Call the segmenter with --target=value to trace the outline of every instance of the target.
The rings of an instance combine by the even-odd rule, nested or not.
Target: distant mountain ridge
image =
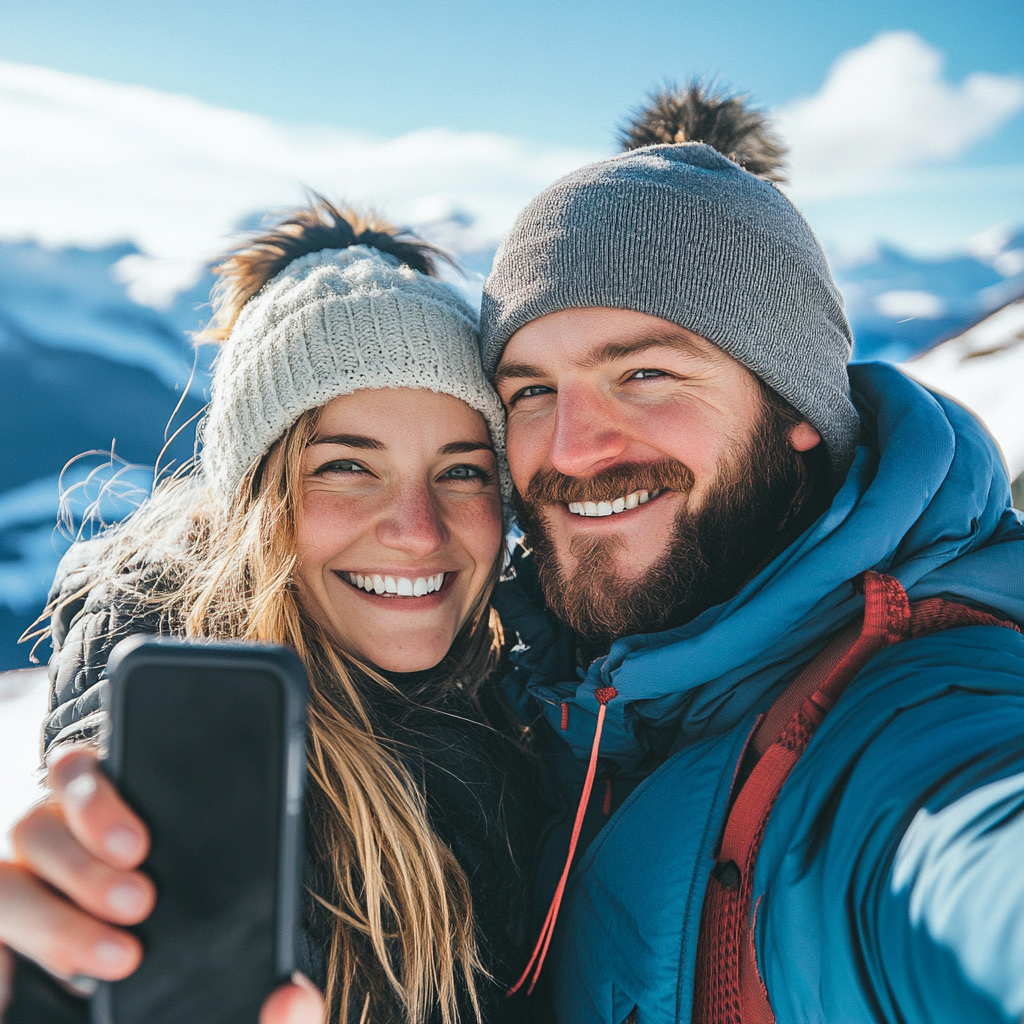
[[[932,259],[914,257],[893,247],[881,246],[873,256],[848,266],[838,265],[833,270],[846,302],[847,312],[854,330],[856,359],[877,358],[899,362],[913,357],[1024,293],[1024,229],[995,233],[979,251]]]
[[[170,433],[199,413],[208,395],[210,347],[194,350],[189,335],[205,323],[211,276],[205,272],[196,284],[160,310],[134,301],[118,264],[139,252],[130,242],[93,249],[47,249],[32,241],[0,242],[0,433],[4,454],[0,467],[0,670],[28,665],[28,648],[15,642],[41,610],[58,560],[69,541],[55,529],[59,505],[58,477],[67,463],[84,451],[116,452],[114,464],[100,454],[72,464],[64,477],[72,533],[91,504],[109,521],[117,518],[145,493],[153,474],[143,467],[125,471],[122,466],[153,467]],[[926,349],[1024,290],[1024,231],[1004,232],[977,253],[927,261],[884,246],[868,260],[835,267],[857,338],[856,356],[900,361]],[[418,226],[421,234],[456,256],[466,273],[447,276],[470,300],[475,302],[497,246],[480,234],[469,215],[457,214]],[[179,465],[194,453],[194,418],[168,446],[160,465]],[[120,471],[121,494],[102,484]]]

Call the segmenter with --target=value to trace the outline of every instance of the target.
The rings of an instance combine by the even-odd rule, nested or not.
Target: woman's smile
[[[383,570],[379,572],[354,572],[336,571],[337,575],[357,589],[370,594],[386,598],[410,598],[419,599],[441,591],[446,577],[452,578],[455,574],[442,572],[415,576],[391,574]]]

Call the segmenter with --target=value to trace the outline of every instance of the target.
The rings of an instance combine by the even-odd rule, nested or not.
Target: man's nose
[[[585,476],[601,470],[621,456],[627,441],[615,419],[614,412],[597,396],[566,389],[559,391],[549,458],[552,467],[566,476]]]
[[[379,541],[385,546],[415,557],[424,558],[433,554],[446,543],[448,537],[441,511],[430,490],[425,484],[404,484],[397,488],[379,521],[376,532]]]

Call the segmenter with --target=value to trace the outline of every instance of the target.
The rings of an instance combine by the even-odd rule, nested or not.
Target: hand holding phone
[[[0,864],[0,941],[83,991],[94,978],[112,980],[126,977],[137,967],[144,949],[138,938],[118,925],[134,925],[147,917],[156,898],[151,880],[139,870],[149,850],[149,830],[121,798],[97,764],[95,750],[85,747],[63,751],[50,763],[51,798],[29,811],[12,831],[15,860]],[[321,1024],[323,1001],[310,982],[299,978],[299,984],[283,984],[267,999],[259,1016],[260,1024]],[[0,1007],[0,1019],[10,1024],[38,1024],[38,1017],[19,995],[19,980],[15,976],[9,1021]],[[225,1020],[223,999],[211,999],[213,1013],[221,1002],[221,1016],[201,1016],[195,1019]]]

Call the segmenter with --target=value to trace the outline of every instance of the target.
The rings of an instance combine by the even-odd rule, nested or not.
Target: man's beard
[[[625,545],[620,538],[578,536],[571,541],[569,553],[577,565],[568,573],[561,567],[546,527],[546,507],[559,502],[608,500],[640,490],[670,490],[689,495],[695,481],[691,470],[674,459],[643,465],[620,465],[591,478],[568,477],[551,470],[540,470],[531,481],[524,496],[514,497],[517,519],[533,555],[547,606],[595,650],[623,636],[654,632],[681,625],[732,596],[792,539],[795,521],[803,529],[809,521],[800,513],[813,489],[802,456],[788,443],[789,424],[766,403],[757,429],[749,444],[722,469],[698,512],[684,508],[677,514],[665,555],[638,577],[625,580],[616,569],[614,553]]]

